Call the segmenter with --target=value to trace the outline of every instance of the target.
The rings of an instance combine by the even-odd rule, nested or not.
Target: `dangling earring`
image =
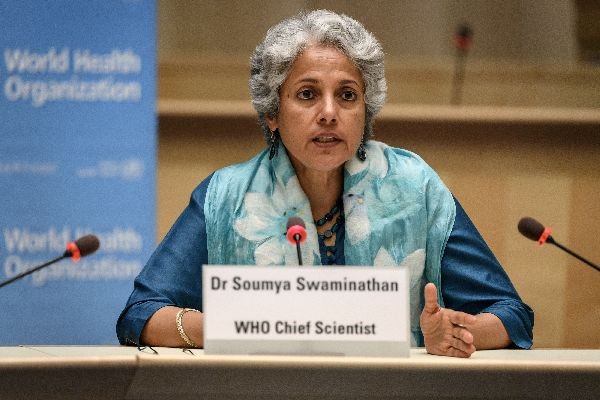
[[[357,152],[356,154],[358,159],[362,162],[364,162],[366,159],[367,158],[366,151],[364,143],[364,139],[362,140],[357,150]]]
[[[270,147],[269,160],[272,160],[278,153],[279,142],[280,136],[278,129],[273,130],[275,131],[271,131],[270,142]]]

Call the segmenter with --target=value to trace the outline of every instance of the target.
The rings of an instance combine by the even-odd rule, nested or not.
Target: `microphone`
[[[81,257],[84,257],[93,253],[99,248],[100,244],[99,239],[94,235],[89,234],[79,238],[76,241],[67,243],[65,252],[62,255],[36,267],[26,271],[0,283],[0,288],[52,264],[56,263],[64,258],[71,258],[75,262],[79,261]]]
[[[472,42],[473,31],[469,24],[464,23],[458,26],[454,39],[455,43],[455,47],[460,51],[467,52],[471,48]]]
[[[551,235],[552,229],[549,227],[545,227],[538,221],[530,217],[523,217],[518,224],[518,229],[521,234],[530,239],[538,242],[540,246],[545,243],[549,243],[554,245],[583,262],[599,271],[600,271],[600,267],[579,255],[557,242]]]
[[[455,68],[452,87],[451,104],[456,105],[460,104],[462,100],[461,95],[464,79],[465,59],[472,45],[473,30],[469,24],[465,23],[460,25],[459,25],[454,36],[454,42],[456,50]]]
[[[299,217],[295,216],[289,218],[287,224],[287,233],[286,235],[289,242],[296,245],[298,259],[299,265],[302,265],[302,259],[301,254],[300,243],[303,243],[306,239],[307,235],[304,221]]]

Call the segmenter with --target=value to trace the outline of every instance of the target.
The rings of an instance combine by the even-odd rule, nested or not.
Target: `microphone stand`
[[[300,234],[294,234],[294,239],[296,243],[297,254],[298,258],[299,265],[303,265],[302,260],[301,254],[300,241],[301,237]]]
[[[59,261],[63,259],[64,258],[70,257],[70,254],[64,254],[60,256],[39,266],[36,267],[19,274],[1,283],[0,284],[0,288],[1,288],[11,283],[37,271],[43,268]]]
[[[600,272],[600,267],[597,265],[588,260],[572,251],[566,247],[555,241],[552,237],[553,236],[549,236],[546,240],[547,243],[550,243],[558,247],[569,254],[588,265]]]

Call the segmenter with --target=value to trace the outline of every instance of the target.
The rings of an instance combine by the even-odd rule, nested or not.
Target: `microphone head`
[[[79,238],[75,242],[80,252],[81,257],[84,257],[93,253],[99,249],[100,245],[99,239],[94,235],[90,234]]]
[[[531,240],[538,241],[544,232],[545,228],[541,223],[534,219],[530,217],[524,217],[519,221],[518,225],[518,229],[520,233]]]
[[[473,31],[470,25],[465,22],[457,27],[454,38],[456,48],[460,50],[466,51],[470,49],[472,42]]]
[[[552,231],[551,227],[544,227],[541,223],[534,219],[530,217],[524,217],[519,221],[518,228],[519,232],[528,238],[532,240],[537,241],[540,246],[547,242],[552,244],[556,244],[556,243],[551,235]]]
[[[307,236],[304,221],[300,217],[294,216],[288,219],[286,229],[287,227],[287,233],[286,235],[289,242],[293,244],[301,243],[305,241]]]
[[[297,225],[301,226],[301,227],[305,228],[305,224],[303,220],[299,217],[297,216],[293,216],[288,219],[286,229],[288,229],[289,230],[292,226]]]
[[[99,239],[95,235],[89,234],[79,238],[74,242],[69,242],[67,245],[67,249],[64,254],[65,257],[71,257],[73,261],[78,261],[82,257],[84,257],[93,253],[99,248],[100,244]]]
[[[469,38],[471,38],[473,34],[473,31],[471,27],[468,23],[461,23],[457,28],[456,35],[460,37]]]

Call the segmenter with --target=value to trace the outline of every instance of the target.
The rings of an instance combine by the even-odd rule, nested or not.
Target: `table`
[[[477,351],[470,359],[459,359],[429,355],[422,349],[412,349],[409,358],[325,357],[319,356],[220,356],[204,355],[202,350],[189,350],[165,348],[142,349],[120,346],[21,346],[17,347],[0,347],[0,399],[165,399],[235,399],[240,398],[283,399],[357,399],[364,398],[427,399],[509,399],[595,399],[600,398],[600,350],[576,350],[558,349]]]

